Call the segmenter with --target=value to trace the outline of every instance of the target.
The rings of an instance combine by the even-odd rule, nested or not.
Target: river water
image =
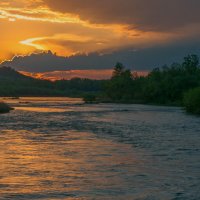
[[[102,104],[84,105],[80,99],[60,98],[24,98],[22,99],[3,99],[15,106],[15,110],[8,114],[0,115],[0,200],[105,200],[110,199],[121,200],[200,200],[200,118],[195,116],[187,115],[181,108],[140,105]]]

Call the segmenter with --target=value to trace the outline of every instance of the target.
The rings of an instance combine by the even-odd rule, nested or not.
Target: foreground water
[[[83,105],[80,100],[50,98],[27,98],[7,100],[17,109],[8,114],[0,115],[0,200],[31,200],[35,199],[44,200],[90,200],[94,199],[157,200],[200,200],[200,195],[199,187],[200,183],[200,118],[194,116],[186,115],[180,108],[137,105],[119,105],[111,104]]]

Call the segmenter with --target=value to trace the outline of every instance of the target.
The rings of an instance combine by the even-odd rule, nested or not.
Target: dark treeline
[[[200,113],[200,69],[198,56],[194,55],[190,55],[185,57],[182,63],[174,63],[170,66],[164,66],[160,68],[156,68],[150,72],[147,76],[143,77],[137,75],[137,73],[132,74],[130,70],[126,69],[121,63],[117,63],[114,69],[113,74],[110,80],[94,80],[75,78],[68,80],[61,80],[53,82],[45,80],[36,79],[29,77],[23,75],[8,67],[0,67],[0,96],[9,96],[13,97],[26,96],[59,96],[80,97],[84,97],[86,102],[104,102],[127,103],[141,103],[146,104],[169,105],[177,105],[179,106],[184,105],[189,112]]]
[[[197,88],[200,87],[200,71],[199,60],[198,56],[194,55],[190,55],[185,57],[183,63],[174,63],[170,66],[164,66],[161,68],[156,68],[152,71],[145,77],[138,77],[137,74],[132,74],[129,70],[125,69],[123,65],[119,63],[115,66],[112,78],[107,84],[105,91],[105,96],[113,102],[138,103],[152,104],[169,105],[185,105],[187,110],[194,113],[200,113],[200,89]]]
[[[156,68],[150,72],[148,76],[144,77],[138,77],[137,74],[131,74],[130,70],[126,70],[123,65],[119,63],[115,66],[114,70],[113,75],[106,88],[106,93],[112,101],[134,101],[143,103],[164,104],[180,104],[182,101],[184,93],[190,89],[200,86],[200,73],[199,60],[196,55],[191,55],[184,58],[184,62],[180,64],[181,63],[174,63],[170,66],[164,66],[161,68]]]

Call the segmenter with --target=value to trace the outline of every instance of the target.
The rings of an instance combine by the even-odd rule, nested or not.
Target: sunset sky
[[[142,71],[153,68],[157,65],[171,63],[175,59],[179,59],[186,54],[193,53],[200,53],[199,49],[200,39],[200,0],[194,0],[125,0],[60,0],[0,0],[0,27],[1,33],[0,62],[10,60],[9,65],[21,71],[38,72],[65,70],[111,69],[117,61],[124,62],[127,67]],[[43,51],[52,51],[52,62],[46,62]],[[65,58],[66,62],[57,63],[57,58]],[[26,62],[27,59],[26,54],[34,64],[33,66]],[[32,58],[32,53],[41,55],[40,57]],[[13,60],[20,55],[20,62]]]

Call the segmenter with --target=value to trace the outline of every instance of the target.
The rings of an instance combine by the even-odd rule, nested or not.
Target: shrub
[[[88,94],[84,95],[83,99],[85,103],[92,103],[96,102],[96,96],[92,94]]]
[[[8,113],[11,109],[12,111],[12,108],[6,104],[2,102],[0,102],[0,113]]]
[[[200,87],[190,90],[186,93],[185,93],[183,102],[187,112],[193,113],[196,114],[200,114]]]

